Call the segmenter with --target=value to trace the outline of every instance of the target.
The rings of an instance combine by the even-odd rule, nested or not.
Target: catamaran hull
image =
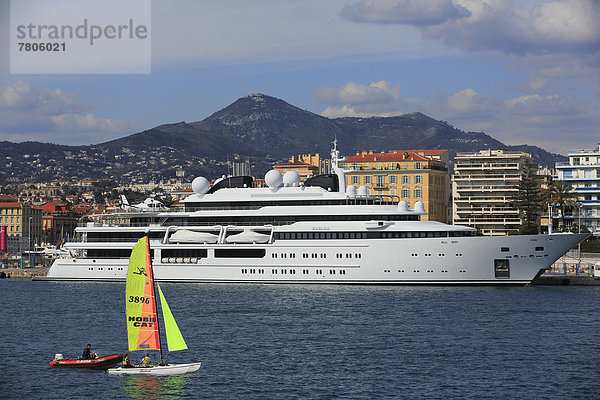
[[[473,285],[526,285],[550,266],[570,249],[586,238],[588,234],[554,234],[493,237],[457,237],[400,239],[310,240],[283,240],[268,244],[214,244],[178,245],[157,243],[152,246],[156,254],[153,262],[156,280],[163,282],[245,283],[330,284]],[[47,280],[84,281],[125,281],[128,259],[60,259],[55,261],[47,276],[39,279]],[[207,257],[199,259],[194,263],[166,260],[160,257],[160,251],[173,248],[186,249],[207,249]],[[265,249],[264,258],[215,258],[215,249]]]
[[[196,363],[164,365],[160,365],[148,367],[120,367],[107,369],[107,374],[118,375],[150,375],[154,376],[167,375],[179,375],[198,371],[201,366],[200,362]]]

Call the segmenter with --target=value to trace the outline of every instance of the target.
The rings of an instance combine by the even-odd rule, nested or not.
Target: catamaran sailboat
[[[149,241],[147,235],[138,241],[131,254],[127,275],[126,292],[126,310],[129,351],[144,350],[160,350],[160,361],[157,365],[139,366],[124,365],[124,366],[106,370],[110,374],[177,375],[196,371],[201,367],[201,362],[185,364],[169,364],[164,361],[161,343],[153,269],[150,254]],[[162,309],[162,313],[169,352],[187,349],[185,341],[177,325],[159,285],[157,284]]]

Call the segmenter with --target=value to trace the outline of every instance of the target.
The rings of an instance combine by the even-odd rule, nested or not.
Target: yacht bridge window
[[[278,232],[274,233],[275,240],[317,240],[326,239],[369,239],[412,238],[440,238],[450,236],[454,237],[469,236],[475,236],[475,231],[455,231],[451,232],[441,231],[421,231],[417,232],[405,231],[375,232],[363,232]]]
[[[266,253],[266,249],[233,249],[227,248],[229,249],[214,249],[215,254],[215,258],[261,258],[265,257]]]

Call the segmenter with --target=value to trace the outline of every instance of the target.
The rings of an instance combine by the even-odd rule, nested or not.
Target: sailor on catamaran
[[[141,362],[142,367],[149,367],[151,364],[151,360],[147,351]]]

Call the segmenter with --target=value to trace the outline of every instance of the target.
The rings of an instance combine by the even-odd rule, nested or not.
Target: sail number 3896
[[[150,299],[149,297],[137,296],[129,296],[129,298],[128,302],[137,303],[141,303],[150,304]]]

